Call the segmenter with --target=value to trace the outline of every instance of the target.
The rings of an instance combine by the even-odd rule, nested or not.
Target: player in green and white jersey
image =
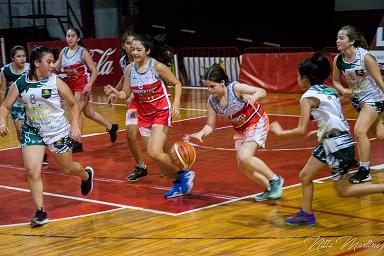
[[[8,94],[0,108],[0,136],[6,136],[9,132],[8,128],[6,124],[6,119],[14,103],[21,97],[25,110],[26,119],[21,128],[21,142],[24,165],[26,172],[26,176],[31,189],[32,197],[37,210],[31,222],[32,227],[40,226],[48,222],[48,218],[43,205],[43,184],[41,178],[41,166],[46,146],[53,154],[57,164],[64,172],[81,178],[81,193],[86,196],[93,190],[93,176],[94,172],[91,167],[83,167],[72,159],[72,140],[78,140],[81,136],[78,122],[80,115],[80,107],[69,88],[56,74],[52,74],[54,59],[52,50],[45,47],[39,46],[34,48],[31,54],[30,61],[31,66],[28,74],[23,75],[12,84],[9,90]],[[68,121],[61,106],[61,97],[70,105],[72,113],[71,126]]]

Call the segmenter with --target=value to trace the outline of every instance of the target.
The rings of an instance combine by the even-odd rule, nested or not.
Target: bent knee
[[[25,176],[29,179],[38,180],[36,179],[41,179],[41,172],[38,171],[33,169],[26,169],[25,172]]]

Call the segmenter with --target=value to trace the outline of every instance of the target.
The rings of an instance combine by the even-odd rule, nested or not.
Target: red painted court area
[[[134,208],[172,215],[181,214],[191,210],[195,210],[262,192],[262,188],[253,182],[240,172],[237,167],[233,139],[233,130],[225,119],[218,119],[217,130],[211,135],[205,139],[204,144],[195,147],[197,154],[196,162],[192,169],[196,172],[195,184],[191,194],[187,196],[171,199],[163,199],[163,193],[170,189],[171,183],[170,179],[159,177],[160,169],[145,156],[150,175],[135,182],[128,182],[125,178],[134,166],[134,162],[125,139],[125,131],[120,131],[116,144],[110,144],[108,135],[102,134],[83,138],[84,152],[74,154],[74,159],[84,166],[89,165],[93,167],[95,171],[94,189],[91,195],[87,197],[83,197],[80,192],[80,182],[79,178],[66,175],[57,169],[51,154],[49,158],[50,165],[42,170],[45,195],[45,206],[51,220],[89,214],[121,208]],[[9,149],[1,151],[0,170],[0,199],[1,203],[0,214],[0,225],[27,223],[34,213],[34,207],[24,175],[20,149]],[[256,155],[262,159],[276,172],[285,178],[285,186],[299,183],[298,174],[310,155],[313,148],[317,143],[316,139],[306,139],[298,137],[286,138],[278,137],[270,133],[268,138],[267,149],[258,151]],[[169,137],[169,145],[182,138],[184,134],[198,131],[207,120],[203,117],[175,122]],[[270,115],[271,122],[277,120],[286,128],[293,127],[297,124],[298,117]],[[375,138],[372,142],[372,158],[371,165],[381,164],[379,156],[383,154],[383,150],[378,147],[379,143]],[[320,174],[318,178],[329,176],[329,171],[326,167]]]

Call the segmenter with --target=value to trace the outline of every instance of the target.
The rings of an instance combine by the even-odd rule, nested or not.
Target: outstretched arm
[[[207,136],[213,132],[215,127],[217,116],[216,112],[215,111],[212,107],[210,103],[208,101],[207,106],[208,113],[207,116],[207,122],[205,126],[198,132],[191,134],[186,135],[184,138],[185,140],[189,140],[190,138],[194,138],[200,141],[201,142],[203,142],[202,138]]]
[[[310,111],[312,107],[320,105],[317,99],[313,98],[306,98],[301,101],[300,107],[301,105],[301,111],[299,123],[297,127],[292,129],[284,130],[278,122],[273,122],[270,127],[270,130],[274,133],[279,136],[292,136],[303,135],[306,133],[310,117]]]

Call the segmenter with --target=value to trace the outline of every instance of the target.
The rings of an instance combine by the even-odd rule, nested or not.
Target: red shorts
[[[168,109],[156,113],[152,115],[143,116],[139,114],[138,115],[138,126],[140,127],[151,128],[153,124],[157,124],[166,126],[171,127],[172,121],[172,117],[170,109]]]
[[[127,108],[129,109],[127,110],[136,109],[137,109],[138,103],[137,101],[133,100],[131,100],[133,101],[129,104]]]
[[[80,93],[84,91],[84,89],[88,82],[88,79],[86,78],[80,77],[76,80],[70,80],[65,78],[63,79],[67,84],[71,90],[73,94],[78,93]]]

